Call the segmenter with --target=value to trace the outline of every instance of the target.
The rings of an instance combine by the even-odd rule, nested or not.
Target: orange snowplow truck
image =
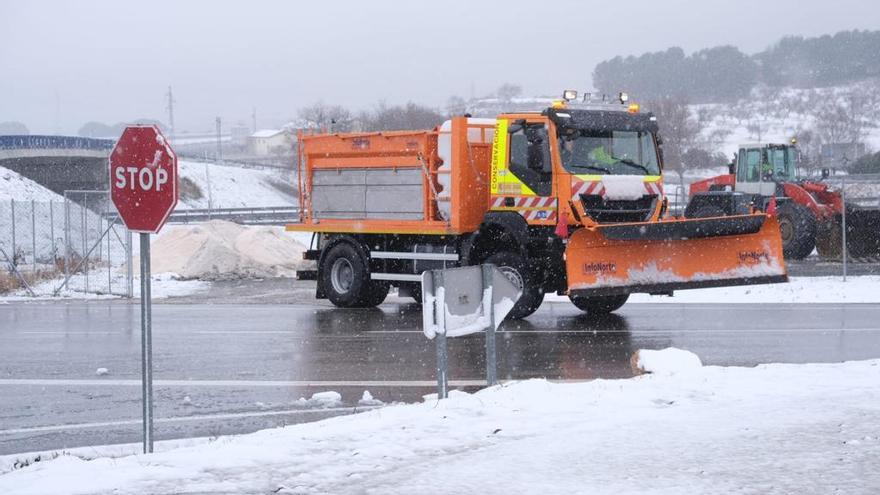
[[[391,285],[420,301],[420,275],[425,270],[484,263],[495,263],[524,292],[509,315],[519,319],[536,311],[548,291],[567,295],[577,307],[594,315],[614,311],[623,305],[631,293],[669,294],[678,289],[783,282],[787,280],[778,226],[773,216],[751,212],[750,202],[731,193],[732,215],[704,218],[666,218],[656,117],[638,111],[638,106],[621,103],[573,103],[572,91],[566,91],[567,98],[542,111],[503,114],[494,119],[455,117],[432,130],[370,133],[300,135],[299,173],[301,220],[286,229],[315,233],[305,259],[317,260],[317,272],[301,273],[301,278],[317,278],[317,296],[342,307],[375,306],[384,300]],[[698,209],[704,198],[695,194],[691,206]]]

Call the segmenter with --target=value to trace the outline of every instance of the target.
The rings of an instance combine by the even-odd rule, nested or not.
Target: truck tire
[[[815,218],[808,208],[787,200],[778,206],[776,216],[779,224],[784,256],[787,259],[802,259],[811,254],[815,247],[817,226]]]
[[[570,296],[570,300],[575,306],[589,314],[598,315],[608,314],[613,312],[622,307],[628,299],[629,294],[622,294],[620,295],[584,297],[576,297]]]
[[[496,253],[488,257],[484,262],[496,265],[512,283],[522,289],[522,294],[506,318],[519,319],[524,318],[534,313],[542,303],[544,295],[543,288],[536,283],[534,274],[530,271],[521,255],[506,251]]]
[[[372,307],[381,303],[387,295],[389,286],[385,283],[370,280],[368,264],[358,248],[347,242],[342,242],[333,246],[322,261],[321,280],[328,298],[335,306],[347,308],[354,307]]]

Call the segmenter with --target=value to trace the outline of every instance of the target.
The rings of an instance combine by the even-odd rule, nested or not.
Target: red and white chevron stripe
[[[572,180],[572,197],[578,197],[581,195],[604,195],[605,191],[601,181],[590,181]],[[644,186],[647,194],[652,195],[662,196],[662,184],[658,181],[651,182],[644,182]]]
[[[504,208],[512,208],[516,209],[533,208],[543,209],[544,208],[556,207],[557,203],[556,198],[550,197],[529,196],[521,197],[514,197],[514,206],[505,206],[505,201],[508,197],[500,196],[492,199],[491,204],[491,209]]]
[[[578,197],[581,195],[604,195],[604,187],[600,181],[588,181],[572,180],[572,197]]]

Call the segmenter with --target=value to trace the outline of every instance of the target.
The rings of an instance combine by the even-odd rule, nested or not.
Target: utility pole
[[[173,142],[175,137],[175,133],[174,114],[173,107],[174,101],[172,92],[172,88],[169,84],[168,91],[166,96],[167,100],[167,106],[169,125],[170,129],[169,136],[171,141]]]
[[[217,116],[216,119],[216,134],[217,154],[217,158],[216,160],[218,163],[222,161],[222,152],[221,129],[222,131],[221,122],[221,117]]]
[[[252,116],[251,114],[252,120],[252,132],[256,132],[257,130],[257,125],[256,106],[252,107]]]

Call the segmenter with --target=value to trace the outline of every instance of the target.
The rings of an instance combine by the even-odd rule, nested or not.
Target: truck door
[[[499,120],[495,144],[497,148],[493,154],[493,171],[490,209],[496,211],[515,211],[525,218],[529,224],[556,224],[557,202],[553,192],[553,181],[552,164],[550,156],[550,142],[547,127],[544,122],[526,122],[511,124],[509,120]]]

